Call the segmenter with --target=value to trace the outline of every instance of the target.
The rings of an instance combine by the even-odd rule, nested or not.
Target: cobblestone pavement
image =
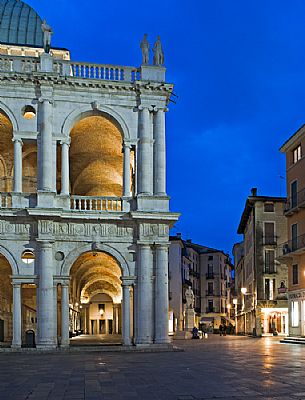
[[[278,338],[267,338],[257,339],[237,337],[213,337],[203,340],[180,341],[175,343],[184,348],[185,352],[157,353],[110,353],[90,352],[46,354],[32,354],[0,353],[0,400],[133,400],[137,399],[146,400],[238,399],[248,400],[273,399],[283,400],[292,399],[305,399],[305,346],[280,344]]]

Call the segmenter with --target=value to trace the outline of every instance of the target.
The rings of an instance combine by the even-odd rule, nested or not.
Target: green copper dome
[[[41,27],[42,21],[38,14],[28,5],[19,0],[0,0],[0,43],[5,44],[28,45],[30,46],[43,47],[43,35]]]

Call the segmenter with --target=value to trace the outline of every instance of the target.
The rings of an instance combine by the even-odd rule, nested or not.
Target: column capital
[[[12,142],[16,143],[20,143],[22,147],[23,143],[23,142],[21,138],[17,137],[13,137]]]
[[[21,282],[16,282],[12,281],[12,284],[13,288],[21,288],[21,284],[22,286]]]
[[[50,104],[54,104],[54,100],[50,98],[44,97],[40,97],[39,99],[38,97],[38,102],[41,103],[46,103],[48,102]]]
[[[70,146],[71,142],[71,138],[67,138],[69,137],[65,138],[64,138],[60,140],[60,145],[66,145]]]
[[[169,109],[170,108],[166,107],[161,106],[163,107],[156,106],[153,106],[153,109],[154,113],[163,112],[165,113],[169,111]]]
[[[134,284],[136,277],[121,277],[122,284],[123,288],[125,286],[132,286]]]
[[[40,248],[47,249],[52,249],[53,247],[54,241],[48,241],[37,239],[38,244],[39,242]]]
[[[155,243],[155,248],[158,250],[168,250],[169,248],[170,242],[166,242],[168,243]]]
[[[131,148],[133,144],[130,140],[124,140],[123,145],[124,150],[126,148]]]

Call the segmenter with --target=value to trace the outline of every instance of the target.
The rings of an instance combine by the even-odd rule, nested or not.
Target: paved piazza
[[[91,352],[47,354],[28,354],[4,353],[0,354],[0,400],[7,400],[75,400],[126,400],[139,399],[144,400],[157,399],[164,400],[221,399],[305,399],[304,369],[305,359],[305,348],[300,345],[289,345],[279,344],[278,338],[249,339],[251,338],[227,337],[222,338],[213,336],[207,340],[197,341],[178,341],[185,351],[172,353],[111,353]]]

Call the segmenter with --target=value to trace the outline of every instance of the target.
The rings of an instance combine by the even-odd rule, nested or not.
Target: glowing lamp
[[[241,292],[244,296],[247,292],[247,288],[243,287],[242,289],[241,287]]]
[[[36,116],[36,112],[34,108],[35,107],[33,107],[29,105],[25,106],[25,107],[23,111],[23,117],[28,120],[29,120],[35,117]]]

